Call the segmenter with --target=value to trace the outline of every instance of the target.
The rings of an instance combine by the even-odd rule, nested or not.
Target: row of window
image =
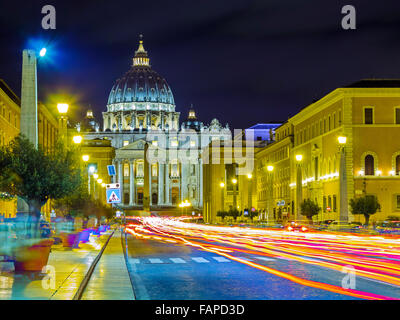
[[[342,122],[342,113],[340,109],[337,113],[333,111],[333,114],[329,115],[323,119],[316,121],[311,125],[306,128],[297,131],[295,137],[295,145],[299,145],[305,142],[318,136],[326,133],[340,126]]]
[[[363,119],[363,123],[366,124],[374,124],[375,122],[374,112],[374,108],[372,107],[364,107]],[[394,110],[394,124],[400,124],[400,107],[395,107]]]

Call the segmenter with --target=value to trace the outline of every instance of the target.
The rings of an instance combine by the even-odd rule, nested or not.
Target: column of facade
[[[181,183],[181,188],[180,192],[181,196],[181,201],[185,201],[183,200],[187,199],[187,189],[188,191],[187,182],[187,164],[185,160],[183,163],[181,161],[181,175],[180,179]]]
[[[121,195],[121,203],[123,203],[124,194],[123,181],[123,161],[121,160],[117,160],[118,168],[118,176],[117,183],[121,184],[120,185]]]
[[[168,206],[169,205],[171,204],[170,197],[170,188],[169,169],[169,165],[168,161],[165,165],[164,178],[165,176],[165,202]]]
[[[149,161],[148,165],[149,167],[149,189],[150,205],[153,205],[152,200],[152,165]]]
[[[200,193],[199,202],[199,207],[202,208],[203,206],[203,169],[202,160],[200,157],[199,161],[199,165],[200,177],[199,182],[200,186],[199,195]]]
[[[164,164],[160,163],[158,163],[158,205],[162,205],[164,202],[163,185],[164,185],[162,180],[164,177]]]
[[[134,160],[130,160],[130,190],[129,205],[132,206],[134,205],[135,201],[135,183],[134,174],[135,176],[134,167]]]

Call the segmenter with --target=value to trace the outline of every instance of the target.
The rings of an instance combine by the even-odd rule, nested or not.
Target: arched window
[[[398,155],[396,156],[395,165],[396,175],[400,175],[400,155]]]
[[[374,157],[371,155],[367,155],[365,158],[365,175],[374,175]]]

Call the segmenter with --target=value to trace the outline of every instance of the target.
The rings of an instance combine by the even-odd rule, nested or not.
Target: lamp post
[[[67,118],[66,114],[68,111],[69,105],[65,103],[58,103],[57,106],[57,108],[60,114],[59,125],[60,134],[61,138],[63,141],[64,142],[66,141],[67,133]]]
[[[303,159],[303,157],[301,154],[297,154],[295,157],[297,163],[296,166],[297,173],[296,178],[297,176],[296,183],[296,214],[295,218],[297,221],[300,220],[301,205],[302,197],[302,178],[301,163]]]
[[[272,165],[268,165],[267,167],[268,175],[268,179],[267,183],[268,187],[268,191],[267,210],[267,223],[269,223],[269,216],[272,210],[272,201],[273,193],[272,195],[273,187],[273,172],[274,168]]]
[[[248,183],[248,209],[251,210],[252,208],[252,179],[253,177],[251,173],[249,173],[248,175],[247,173]]]
[[[347,137],[343,136],[339,136],[338,138],[340,157],[340,169],[339,173],[340,189],[340,213],[339,222],[348,222],[348,205],[347,184],[346,163],[346,159],[345,146],[347,141]]]
[[[221,193],[221,211],[224,211],[224,201],[225,203],[224,199],[225,187],[225,183],[221,181],[220,185]]]
[[[235,178],[232,179],[233,187],[233,204],[234,210],[237,210],[237,194],[236,196],[237,188],[237,179]]]

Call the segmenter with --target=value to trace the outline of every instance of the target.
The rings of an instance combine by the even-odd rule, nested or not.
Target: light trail
[[[343,268],[353,266],[355,275],[372,280],[400,287],[400,240],[393,238],[340,234],[332,234],[319,232],[311,233],[297,233],[280,230],[214,226],[183,222],[178,218],[135,217],[142,225],[129,224],[126,230],[137,238],[150,239],[158,241],[173,242],[198,248],[215,253],[230,259],[303,285],[360,298],[367,299],[398,299],[367,292],[363,292],[351,289],[345,289],[339,286],[304,279],[285,272],[237,257],[236,254],[247,254],[288,259],[304,264],[314,265],[343,273]]]

